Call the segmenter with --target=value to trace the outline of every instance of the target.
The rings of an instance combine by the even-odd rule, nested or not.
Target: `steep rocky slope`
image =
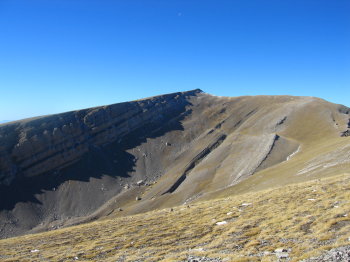
[[[350,166],[349,150],[350,142],[346,136],[349,128],[349,108],[312,97],[266,96],[228,98],[212,96],[199,90],[170,94],[136,101],[23,120],[0,125],[0,235],[4,237],[50,229],[105,217],[113,213],[120,216],[207,199],[227,194],[239,193],[348,171]]]

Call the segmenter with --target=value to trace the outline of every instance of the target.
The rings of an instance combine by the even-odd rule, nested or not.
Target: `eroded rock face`
[[[200,93],[199,89],[184,93],[178,93],[156,97],[151,99],[112,105],[76,111],[29,120],[20,121],[0,126],[0,185],[10,185],[16,178],[36,176],[54,170],[59,170],[77,161],[93,147],[102,147],[116,141],[122,141],[124,136],[145,125],[158,125],[171,116],[178,115],[186,111],[188,103],[187,97]]]

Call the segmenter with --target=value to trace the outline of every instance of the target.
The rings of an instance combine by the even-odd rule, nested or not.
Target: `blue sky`
[[[109,1],[105,0],[41,0],[0,0],[0,120],[12,120],[137,99],[154,95],[200,88],[211,94],[229,96],[254,95],[279,95],[283,94],[315,96],[350,106],[350,1],[346,0],[229,0],[225,1],[189,0],[158,1],[140,0]]]

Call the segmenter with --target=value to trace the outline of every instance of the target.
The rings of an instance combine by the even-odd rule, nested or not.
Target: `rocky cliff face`
[[[50,172],[56,172],[78,161],[92,148],[104,147],[109,144],[117,141],[121,142],[125,136],[140,128],[153,125],[158,127],[165,121],[186,111],[186,107],[189,103],[187,97],[196,95],[201,90],[195,90],[184,93],[177,93],[134,102],[123,103],[43,117],[31,120],[24,120],[0,126],[0,185],[8,186],[16,179],[35,176]]]

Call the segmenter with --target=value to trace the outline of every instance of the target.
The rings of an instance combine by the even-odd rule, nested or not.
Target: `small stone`
[[[34,249],[34,250],[29,251],[32,253],[40,252],[39,251],[38,249]]]
[[[275,249],[275,254],[278,258],[283,259],[287,259],[289,257],[288,250],[285,248],[277,248],[279,249]]]
[[[141,197],[137,196],[136,198],[136,202],[137,201],[141,200]]]
[[[201,252],[205,250],[202,248],[194,248],[196,249],[191,249],[191,251],[197,251]]]
[[[136,184],[138,185],[136,186],[140,186],[145,182],[143,180],[139,180]]]
[[[278,253],[275,255],[279,258],[288,258],[289,256],[289,254],[285,252],[283,253]]]
[[[280,253],[287,252],[289,251],[285,248],[277,248],[276,250],[275,248],[275,253]]]
[[[218,226],[223,225],[227,224],[227,221],[219,221],[221,222],[217,222],[216,225],[220,225]]]
[[[228,212],[227,215],[229,216],[233,214],[233,212]]]

